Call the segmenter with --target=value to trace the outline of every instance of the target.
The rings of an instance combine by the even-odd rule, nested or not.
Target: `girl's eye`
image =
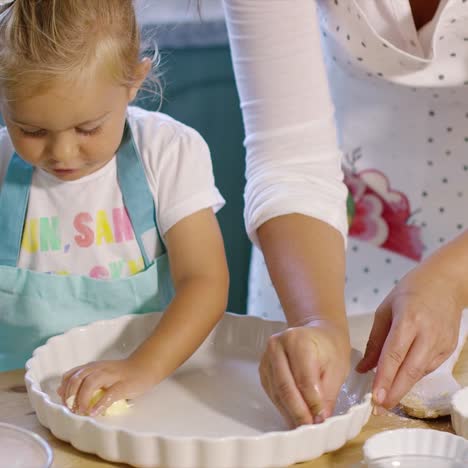
[[[94,135],[100,132],[101,128],[99,126],[92,129],[83,129],[77,128],[77,132],[83,135],[89,136]]]
[[[26,136],[33,137],[42,137],[46,135],[48,131],[41,129],[33,131],[29,131],[21,128],[21,132]]]

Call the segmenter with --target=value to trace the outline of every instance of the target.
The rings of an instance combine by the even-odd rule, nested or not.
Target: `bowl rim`
[[[368,449],[379,440],[389,438],[395,434],[399,434],[402,436],[409,433],[418,434],[426,433],[431,433],[433,437],[449,439],[456,441],[461,444],[468,445],[468,441],[462,437],[456,434],[429,428],[398,428],[379,432],[373,435],[366,440],[362,448],[365,460],[368,462],[383,458],[386,458],[398,456],[431,456],[433,455],[419,452],[407,453],[396,453],[392,455],[382,455],[376,456],[371,453],[373,450]],[[458,459],[455,459],[464,462],[467,460]],[[441,455],[439,456],[443,457],[445,456]]]
[[[21,434],[28,437],[28,438],[33,439],[36,444],[39,445],[45,454],[47,459],[46,464],[47,467],[51,467],[54,459],[53,450],[49,443],[42,437],[36,433],[30,430],[24,428],[20,426],[16,425],[10,423],[0,422],[0,429],[5,428]]]
[[[401,454],[379,457],[371,459],[363,460],[367,463],[379,463],[389,461],[399,461],[397,460],[409,461],[417,459],[427,460],[444,461],[448,461],[455,462],[462,465],[460,466],[465,466],[466,461],[458,458],[449,457],[441,455],[417,454],[407,453],[409,454]]]

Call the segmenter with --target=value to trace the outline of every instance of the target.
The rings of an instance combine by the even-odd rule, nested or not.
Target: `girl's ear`
[[[146,57],[141,60],[137,67],[136,74],[137,78],[134,84],[129,89],[129,102],[134,100],[140,88],[150,72],[151,71],[152,63],[150,59]]]

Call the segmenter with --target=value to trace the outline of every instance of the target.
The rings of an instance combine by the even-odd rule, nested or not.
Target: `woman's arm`
[[[347,224],[345,205],[347,191],[342,181],[341,157],[337,142],[333,109],[320,45],[319,28],[315,0],[277,0],[270,2],[262,0],[224,0],[233,62],[245,125],[247,176],[245,217],[248,234],[257,244],[257,229],[269,219],[291,213],[300,213],[323,221],[346,236]]]
[[[334,322],[338,326],[347,328],[344,299],[344,288],[345,268],[343,238],[340,233],[322,221],[304,215],[290,214],[269,220],[259,228],[258,235],[263,252],[267,260],[269,272],[279,296],[290,327],[296,326],[315,321],[325,320]]]
[[[271,3],[260,0],[225,0],[226,10],[234,65],[246,130],[247,176],[245,220],[248,232],[253,241],[260,244],[289,323],[296,324],[312,319],[344,316],[344,240],[347,229],[345,202],[347,192],[342,180],[341,164],[333,118],[333,110],[320,45],[316,2],[309,0],[277,0]]]
[[[279,0],[268,2],[261,0],[224,0],[234,66],[246,130],[247,170],[245,221],[250,239],[261,246],[273,282],[291,328],[284,334],[275,335],[271,339],[260,368],[264,388],[292,426],[321,420],[332,412],[336,396],[348,370],[349,342],[344,303],[344,248],[347,225],[345,203],[347,192],[342,180],[341,160],[336,137],[333,109],[321,49],[316,3],[312,0]]]
[[[350,348],[343,293],[344,285],[344,270],[343,239],[340,233],[322,221],[299,214],[292,214],[271,219],[259,228],[258,235],[267,262],[270,275],[280,298],[290,327],[285,333],[271,337],[260,367],[260,375],[265,389],[292,427],[322,421],[332,414],[339,390],[349,370],[349,358]]]

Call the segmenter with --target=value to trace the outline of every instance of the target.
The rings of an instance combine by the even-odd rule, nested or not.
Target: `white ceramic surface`
[[[414,429],[400,429],[381,432],[369,438],[364,445],[363,449],[365,461],[368,462],[384,457],[408,455],[420,455],[445,457],[460,461],[464,463],[468,467],[468,442],[464,439],[458,436],[445,432],[429,429]]]
[[[456,433],[468,440],[468,387],[465,387],[454,394],[452,398],[451,405],[451,418],[453,427]]]
[[[40,422],[51,430],[56,437],[69,442],[80,450],[97,454],[107,460],[124,462],[138,467],[191,468],[240,468],[283,467],[293,463],[318,457],[325,452],[335,450],[357,435],[368,420],[371,412],[371,396],[369,392],[373,374],[360,375],[353,372],[343,387],[337,403],[336,414],[321,425],[301,427],[291,431],[287,429],[279,414],[262,390],[258,375],[258,363],[269,336],[284,328],[284,324],[251,317],[226,314],[195,354],[170,377],[144,396],[135,400],[130,411],[123,416],[91,418],[75,415],[61,404],[56,392],[62,373],[73,367],[93,360],[125,357],[150,333],[159,319],[161,314],[148,314],[141,316],[125,316],[114,320],[97,322],[86,327],[78,328],[53,338],[45,345],[37,349],[27,364],[26,383],[30,399]],[[353,364],[357,363],[360,353],[353,351]]]
[[[0,468],[48,468],[52,465],[53,455],[50,446],[39,436],[32,432],[16,426],[4,423],[0,423]]]

